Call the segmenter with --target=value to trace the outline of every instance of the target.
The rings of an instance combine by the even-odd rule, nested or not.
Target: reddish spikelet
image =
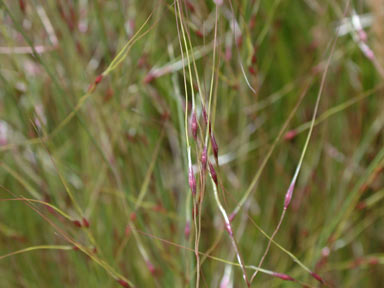
[[[195,12],[195,8],[191,2],[187,0],[185,3],[187,8],[189,9],[191,13],[194,13]]]
[[[81,222],[78,220],[74,220],[72,221],[75,226],[79,228],[83,227],[82,226]]]
[[[203,151],[201,157],[201,162],[203,170],[204,171],[206,170],[207,158],[207,148],[208,147],[204,146]]]
[[[250,19],[249,24],[249,29],[251,30],[255,27],[256,21],[256,14],[253,14]]]
[[[155,74],[154,76],[153,72],[149,72],[145,77],[144,79],[144,83],[147,84],[151,83],[155,78]]]
[[[90,223],[89,222],[86,218],[82,218],[82,225],[87,228],[89,228],[90,227]]]
[[[358,31],[358,34],[360,41],[366,42],[367,40],[367,35],[365,31],[361,29]]]
[[[229,221],[232,222],[236,216],[238,214],[234,212],[232,213],[231,213],[229,217]]]
[[[70,20],[72,28],[73,30],[77,25],[76,26],[77,21],[77,16],[74,8],[71,4],[69,7],[69,12]]]
[[[252,61],[251,59],[252,63],[252,64],[256,64],[257,60],[257,57],[255,51],[252,57]]]
[[[297,131],[295,130],[291,130],[287,132],[286,133],[284,136],[284,140],[288,141],[291,140],[296,137],[297,133]]]
[[[195,33],[199,38],[204,38],[204,37],[203,33],[199,30],[196,30]]]
[[[211,144],[213,152],[215,158],[217,163],[218,163],[218,146],[215,138],[212,132],[211,134]]]
[[[26,11],[26,4],[24,0],[19,0],[19,5],[20,9],[24,14]]]
[[[195,195],[196,193],[196,180],[194,175],[193,170],[191,167],[189,170],[189,178],[188,176],[189,180],[189,184],[192,194]]]
[[[132,222],[136,221],[137,217],[136,213],[134,212],[133,211],[130,215],[130,219]]]
[[[202,110],[203,118],[206,125],[207,125],[208,121],[207,113],[205,108],[203,105]]]
[[[211,176],[213,180],[216,185],[218,184],[216,171],[215,170],[213,166],[210,162],[208,162],[209,166],[209,169]]]
[[[238,36],[236,40],[238,47],[241,47],[243,42],[243,38],[240,34],[240,36]]]
[[[228,232],[230,236],[233,236],[233,233],[230,223],[225,222],[227,223],[225,223],[225,228],[227,232]]]
[[[362,42],[359,44],[360,48],[366,57],[370,60],[374,60],[375,56],[373,51],[372,51],[370,47],[363,42]]]
[[[78,251],[79,249],[79,247],[75,245],[72,247],[73,250]]]
[[[379,264],[379,260],[375,257],[373,257],[369,259],[368,264],[371,265],[375,265]]]
[[[188,239],[190,234],[190,227],[191,229],[190,224],[190,223],[191,222],[187,221],[185,226],[184,233],[186,239]]]
[[[288,275],[282,273],[278,273],[274,272],[272,275],[275,277],[279,278],[286,281],[295,281],[295,279]]]
[[[291,201],[293,192],[295,186],[295,182],[294,182],[292,183],[291,183],[289,187],[285,196],[284,207],[284,209],[287,209]]]
[[[147,259],[146,264],[148,269],[153,276],[155,276],[156,272],[156,270],[152,263],[148,260]]]
[[[321,283],[323,284],[326,282],[321,278],[323,277],[321,277],[317,274],[313,272],[309,273],[311,274],[311,276]]]
[[[51,207],[47,205],[45,206],[48,212],[54,215],[56,214],[56,211]],[[48,203],[50,202],[50,197],[47,195],[44,196],[44,201]]]
[[[248,69],[250,73],[250,74],[255,75],[256,75],[256,71],[254,67],[253,66],[249,66]]]
[[[198,128],[196,116],[196,112],[195,111],[192,113],[191,124],[190,122],[191,127],[191,131],[194,139],[197,140],[197,128]]]
[[[128,288],[131,286],[126,281],[122,279],[118,279],[117,282],[123,287]]]
[[[97,76],[94,82],[95,85],[97,85],[102,81],[103,77],[103,75],[101,74]]]

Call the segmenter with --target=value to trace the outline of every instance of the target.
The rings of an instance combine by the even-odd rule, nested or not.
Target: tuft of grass
[[[324,1],[312,0],[293,2],[276,0],[218,1],[185,0],[165,1],[0,1],[0,224],[0,270],[2,287],[324,287],[380,287],[383,280],[382,223],[384,148],[383,82],[384,78],[383,7],[381,1]]]

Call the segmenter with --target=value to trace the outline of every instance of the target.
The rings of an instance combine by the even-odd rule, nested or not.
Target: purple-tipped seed
[[[284,207],[284,209],[287,209],[291,201],[293,192],[295,186],[295,182],[291,183],[285,196]]]
[[[211,143],[214,156],[216,160],[217,162],[218,160],[218,146],[215,138],[212,132],[211,134]]]
[[[321,283],[324,284],[325,282],[322,278],[322,277],[317,274],[313,272],[311,272],[311,276]]]
[[[210,162],[208,162],[209,166],[209,170],[212,178],[213,180],[216,185],[218,184],[217,179],[217,175],[215,170],[213,166]]]
[[[197,139],[197,128],[198,128],[196,116],[196,112],[195,111],[192,113],[191,124],[191,129],[192,135],[195,140]]]
[[[275,277],[279,278],[286,281],[295,281],[295,279],[288,275],[286,274],[273,272],[275,273],[271,274]]]

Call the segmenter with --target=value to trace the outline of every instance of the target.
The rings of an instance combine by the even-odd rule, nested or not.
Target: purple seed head
[[[228,232],[230,236],[233,236],[233,232],[231,226],[229,222],[226,222],[225,224],[225,228],[227,232]]]
[[[192,194],[195,195],[196,193],[196,180],[194,175],[193,170],[191,167],[189,170],[189,184]]]
[[[229,217],[229,221],[232,222],[236,216],[237,214],[238,213],[235,212],[231,213]]]
[[[78,220],[74,220],[73,223],[76,227],[81,228],[82,226],[81,222]]]
[[[369,60],[373,60],[375,57],[374,53],[368,45],[363,42],[360,42],[359,44],[360,48],[364,54]]]
[[[285,133],[287,134],[284,135],[284,139],[287,141],[291,140],[296,137],[297,133],[297,131],[295,130],[291,130]]]
[[[148,84],[152,82],[155,78],[155,76],[153,72],[147,72],[149,73],[145,76],[144,80],[143,80],[145,84]]]
[[[191,127],[191,131],[194,139],[197,140],[197,128],[198,128],[196,116],[196,112],[195,111],[192,113],[191,124],[190,122]]]
[[[26,9],[26,4],[24,0],[19,0],[20,11],[21,10],[25,15]]]
[[[295,182],[294,182],[292,183],[291,183],[289,187],[285,196],[284,207],[284,209],[287,209],[291,201],[293,192],[295,186]]]
[[[216,185],[218,184],[216,171],[215,170],[213,166],[210,162],[208,162],[209,166],[209,170],[212,178]]]
[[[358,33],[359,39],[364,42],[368,41],[367,40],[367,35],[365,31],[361,29],[358,31]]]
[[[313,272],[309,273],[311,274],[311,276],[321,283],[324,284],[325,282],[322,278],[322,277],[317,274]]]
[[[101,82],[103,78],[103,74],[98,75],[95,79],[94,84],[97,85]]]
[[[279,278],[283,280],[290,281],[295,281],[295,279],[288,275],[286,274],[273,272],[275,273],[271,274],[275,277]]]
[[[83,226],[87,228],[91,227],[90,226],[90,225],[89,221],[85,218],[83,218],[82,221]]]
[[[211,135],[211,143],[214,156],[218,164],[218,146],[215,138],[212,132]]]
[[[203,151],[201,157],[201,161],[202,167],[204,171],[206,170],[207,158],[207,148],[208,147],[204,146]]]
[[[122,279],[118,279],[117,282],[123,287],[127,288],[131,287],[128,283],[127,281],[126,283],[126,281]]]
[[[146,264],[148,269],[153,276],[155,275],[156,271],[156,270],[152,263],[148,260],[147,259]]]

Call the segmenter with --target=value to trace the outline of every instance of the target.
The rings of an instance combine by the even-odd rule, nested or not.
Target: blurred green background
[[[310,0],[294,1],[272,0],[210,1],[201,0],[159,1],[46,0],[21,1],[0,0],[0,287],[246,287],[231,239],[235,239],[249,280],[268,245],[268,239],[259,228],[269,236],[274,232],[282,213],[285,195],[301,156],[305,155],[289,207],[262,266],[265,270],[253,279],[251,287],[381,287],[383,282],[384,240],[382,201],[384,197],[383,95],[384,63],[384,6],[381,0],[358,1]],[[231,224],[234,238],[228,236],[209,175],[201,165],[208,126],[203,117],[203,108],[207,111],[219,150],[218,164],[213,157],[212,145],[208,145],[209,158],[219,178],[218,197],[229,216],[248,190],[249,195]],[[188,176],[190,164],[194,164],[197,195],[191,195]],[[304,149],[319,92],[321,96],[308,148]],[[198,123],[197,142],[190,131],[190,117],[195,113]],[[293,277],[296,281],[284,281],[276,272]],[[310,275],[311,271],[322,276],[323,284]],[[188,141],[191,149],[191,162],[188,161]],[[201,251],[198,262],[194,251]]]

